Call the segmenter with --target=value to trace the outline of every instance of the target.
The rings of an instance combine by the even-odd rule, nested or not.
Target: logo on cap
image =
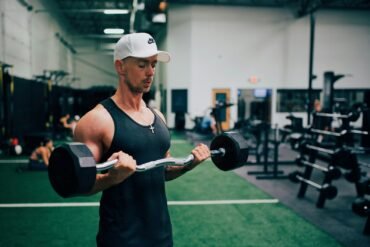
[[[155,43],[154,39],[153,38],[149,38],[148,43],[149,44]]]

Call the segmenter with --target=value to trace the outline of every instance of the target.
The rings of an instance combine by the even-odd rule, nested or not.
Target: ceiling
[[[162,11],[159,8],[161,1],[168,1],[164,6],[177,3],[186,4],[217,5],[261,7],[291,8],[298,18],[306,15],[319,9],[325,8],[349,10],[370,10],[370,0],[53,0],[54,7],[66,21],[72,35],[78,35],[87,38],[101,40],[98,42],[103,42],[112,38],[116,39],[121,35],[107,35],[102,32],[106,28],[123,28],[125,33],[144,31],[151,33],[157,40],[166,32],[166,23],[154,23],[151,18],[159,12],[166,17],[166,10]],[[128,14],[113,14],[109,15],[102,13],[106,9],[123,9],[128,10]],[[22,0],[18,2],[25,3],[28,1]]]

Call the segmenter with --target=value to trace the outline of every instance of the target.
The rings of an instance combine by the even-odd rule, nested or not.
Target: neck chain
[[[145,125],[149,125],[149,127],[148,127],[153,134],[155,133],[154,130],[155,128],[152,124],[152,123],[147,124],[145,119],[141,116],[140,112],[139,111],[139,115],[138,115],[140,119]],[[131,108],[133,111],[133,108],[128,105],[124,103],[123,103],[127,108],[128,106],[130,110]]]

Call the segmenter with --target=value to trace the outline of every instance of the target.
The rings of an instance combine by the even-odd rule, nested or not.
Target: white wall
[[[13,65],[13,73],[15,76],[30,79],[37,75],[42,75],[44,70],[63,70],[72,73],[72,65],[71,54],[65,46],[56,38],[55,33],[59,32],[64,35],[67,40],[66,27],[49,11],[38,12],[35,10],[44,10],[47,8],[42,4],[46,1],[39,0],[31,1],[28,2],[33,6],[33,11],[29,11],[17,1],[11,0],[2,0],[0,5],[1,25],[0,61]]]
[[[309,17],[296,19],[291,9],[206,6],[192,6],[170,5],[167,40],[167,47],[174,58],[168,66],[168,112],[171,108],[171,101],[170,94],[172,88],[189,88],[188,110],[191,116],[202,115],[205,108],[211,105],[211,91],[215,88],[230,88],[232,93],[231,101],[236,102],[238,88],[270,88],[274,91],[273,96],[272,123],[285,124],[285,114],[276,114],[276,88],[307,88],[308,82],[309,45],[310,22]],[[370,73],[368,68],[370,63],[370,42],[370,20],[366,12],[354,11],[326,11],[317,12],[316,23],[314,72],[318,77],[312,85],[316,88],[322,88],[322,75],[324,71],[332,70],[338,73],[352,73],[354,77],[342,79],[337,85],[343,87],[357,87],[364,88],[369,87]],[[252,84],[247,80],[251,76],[256,76],[261,80],[256,84]],[[232,107],[231,116],[233,122],[237,119],[237,107]],[[169,113],[168,122],[170,127],[174,127],[174,115]],[[191,122],[188,118],[187,127],[191,127]]]
[[[87,39],[76,38],[72,33],[73,29],[69,25],[58,10],[58,8],[53,1],[43,0],[26,1],[33,7],[33,11],[29,11],[17,1],[13,0],[0,0],[0,61],[14,66],[13,72],[14,76],[31,79],[36,75],[42,75],[44,70],[62,70],[69,73],[69,76],[60,81],[60,85],[69,85],[73,77],[80,79],[70,86],[78,88],[88,88],[92,86],[99,86],[103,85],[116,86],[117,81],[113,66],[112,52],[104,54],[90,47],[97,47],[97,42]],[[65,41],[69,43],[78,52],[74,54],[56,37],[56,33],[59,33]],[[85,53],[85,49],[89,49],[89,54]]]
[[[315,58],[315,70],[320,72],[318,80],[322,83],[323,79],[321,72],[325,70],[333,71],[344,74],[351,74],[353,77],[345,77],[336,83],[334,87],[343,88],[347,88],[370,87],[370,82],[370,16],[368,11],[319,11],[317,15]]]
[[[115,87],[118,81],[116,73],[114,69],[113,58],[113,51],[107,49],[108,45],[103,45],[106,43],[103,39],[101,40],[94,40],[81,36],[72,36],[72,42],[74,47],[77,51],[77,54],[74,54],[74,67],[76,76],[81,80],[75,83],[74,87],[85,88],[96,86],[111,86]],[[119,39],[109,41],[113,43],[110,46],[112,50],[115,42]]]
[[[0,5],[0,11],[1,17],[0,22],[0,33],[1,38],[0,49],[0,61],[9,64],[14,65],[12,72],[24,77],[31,75],[31,70],[30,66],[31,62],[31,49],[30,30],[29,15],[24,7],[20,6],[16,1],[1,0]]]

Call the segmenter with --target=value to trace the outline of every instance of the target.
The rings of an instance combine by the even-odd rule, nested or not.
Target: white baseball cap
[[[161,62],[165,62],[166,63],[170,61],[170,54],[167,52],[158,50],[156,43],[153,37],[146,33],[131,33],[133,34],[128,34],[121,37],[119,41],[116,43],[114,51],[114,61],[123,59],[127,57],[145,58],[150,57],[157,54],[157,60]]]

